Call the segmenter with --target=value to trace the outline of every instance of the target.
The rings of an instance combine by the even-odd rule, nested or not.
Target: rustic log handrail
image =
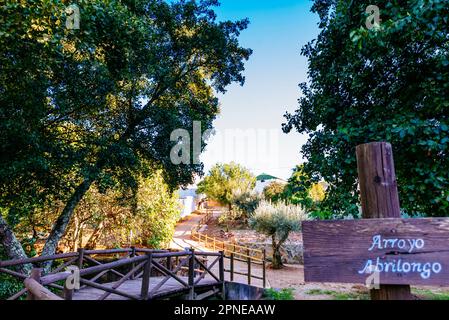
[[[63,300],[63,299],[52,292],[35,280],[31,278],[28,278],[24,280],[24,284],[26,289],[31,295],[33,298],[33,300]]]
[[[114,262],[99,265],[80,270],[80,276],[84,276],[93,274],[114,268],[134,263],[138,263],[145,260],[147,258],[144,256],[139,256],[134,258],[129,258],[118,260]],[[42,277],[41,280],[43,284],[50,284],[58,281],[65,280],[72,274],[69,272],[59,272],[61,273],[51,274]]]
[[[96,289],[101,293],[94,299],[104,300],[112,294],[125,298],[139,300],[151,299],[168,293],[162,287],[172,278],[177,284],[176,293],[184,291],[189,292],[189,296],[196,297],[195,288],[209,274],[206,284],[215,288],[222,286],[224,291],[224,278],[213,273],[212,268],[219,261],[221,266],[224,258],[222,253],[197,252],[191,251],[174,252],[165,250],[134,249],[94,250],[87,250],[81,249],[76,253],[70,253],[37,258],[23,259],[21,263],[34,263],[59,259],[66,259],[66,261],[58,266],[53,271],[41,276],[42,269],[33,269],[31,276],[10,270],[5,267],[0,268],[0,273],[5,273],[24,281],[24,287],[9,298],[15,300],[28,293],[28,299],[39,300],[58,300],[62,299],[71,300],[78,290],[68,286],[66,280],[72,275],[72,271],[62,271],[65,267],[73,266],[77,267],[79,273],[80,290],[90,287]],[[121,286],[127,281],[142,278],[142,292],[138,295],[121,290]],[[126,255],[115,261],[103,263],[91,257],[91,255],[108,255],[117,253]],[[101,284],[101,278],[110,271],[119,280],[108,284]],[[208,267],[198,258],[217,257],[214,263]],[[148,281],[155,276],[154,272],[164,276],[158,284]],[[2,265],[13,267],[20,264],[18,259],[13,261],[3,261]],[[188,265],[188,281],[177,275]],[[49,286],[60,291],[58,296],[48,289]],[[66,281],[65,287],[57,283],[61,281]],[[34,277],[38,273],[38,278]],[[118,267],[121,272],[117,271]]]
[[[224,258],[231,260],[230,261],[230,269],[223,269],[223,272],[230,273],[230,280],[234,281],[234,274],[246,276],[248,285],[251,285],[251,279],[262,280],[262,284],[265,289],[266,285],[266,250],[255,249],[235,244],[236,243],[227,242],[219,240],[215,237],[211,237],[206,234],[200,232],[201,227],[209,222],[212,217],[212,211],[207,209],[206,213],[199,223],[191,229],[191,238],[208,248],[212,249],[215,251],[218,249],[224,252]],[[235,271],[234,265],[236,261],[242,262],[247,265],[247,272],[245,273]],[[252,264],[262,266],[262,276],[253,275],[252,269]]]
[[[0,261],[0,267],[8,267],[26,264],[32,264],[54,260],[78,257],[78,253],[67,253],[63,254],[59,254],[48,256],[44,256],[32,258],[21,259],[17,259],[4,261]]]

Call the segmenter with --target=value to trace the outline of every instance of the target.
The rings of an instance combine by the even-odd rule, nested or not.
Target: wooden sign
[[[305,278],[306,282],[353,283],[366,283],[367,278],[374,274],[378,275],[380,284],[389,285],[449,285],[449,219],[380,219],[329,221],[313,221],[303,222]]]

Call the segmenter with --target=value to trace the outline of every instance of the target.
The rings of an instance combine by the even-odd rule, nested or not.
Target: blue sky
[[[246,66],[246,82],[244,86],[232,85],[224,96],[220,95],[221,113],[214,124],[217,132],[226,138],[225,132],[233,132],[237,129],[257,133],[257,144],[263,143],[257,150],[249,147],[250,151],[244,157],[241,152],[248,149],[244,146],[231,152],[222,146],[230,142],[219,135],[211,138],[206,151],[201,158],[205,165],[206,172],[217,162],[228,162],[232,160],[240,163],[248,168],[255,174],[265,172],[286,179],[290,176],[291,170],[295,165],[302,162],[300,148],[307,138],[294,132],[288,135],[282,133],[281,126],[284,120],[283,116],[286,111],[294,111],[298,105],[297,100],[300,96],[298,84],[307,80],[307,60],[299,54],[303,45],[318,36],[318,17],[309,11],[313,1],[305,0],[221,0],[221,5],[216,11],[220,20],[236,20],[249,17],[250,23],[248,29],[243,32],[240,38],[241,46],[252,48],[254,52]],[[263,138],[263,132],[272,139]]]

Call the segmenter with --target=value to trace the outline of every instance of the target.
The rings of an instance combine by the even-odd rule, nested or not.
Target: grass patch
[[[370,299],[368,294],[355,293],[343,292],[339,292],[331,290],[312,289],[308,291],[307,290],[306,294],[314,296],[324,295],[326,296],[330,296],[335,300],[366,300]]]
[[[331,290],[311,289],[305,293],[312,296],[329,296],[333,298],[333,300],[370,300],[369,294],[360,293],[340,292],[335,291]],[[433,291],[428,289],[424,289],[412,288],[412,294],[416,296],[422,300],[442,300],[449,301],[449,291]]]
[[[449,292],[447,291],[436,292],[426,289],[422,289],[412,288],[412,294],[416,295],[419,299],[426,300],[449,300]]]
[[[269,300],[294,300],[294,290],[289,288],[287,289],[288,288],[279,290],[273,289],[266,289],[265,291],[265,295],[268,299]]]

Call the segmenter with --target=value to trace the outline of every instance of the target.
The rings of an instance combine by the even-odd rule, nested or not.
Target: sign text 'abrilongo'
[[[374,272],[379,273],[380,284],[393,284],[440,285],[449,284],[449,219],[384,219],[329,221],[308,221],[303,224],[305,279],[308,282],[365,283],[367,277]]]

